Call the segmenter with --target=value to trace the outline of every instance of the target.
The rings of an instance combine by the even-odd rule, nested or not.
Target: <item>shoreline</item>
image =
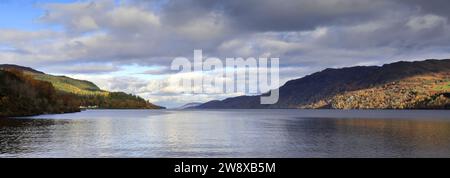
[[[94,109],[80,109],[76,111],[70,111],[54,113],[49,113],[51,112],[46,113],[32,114],[19,115],[1,116],[0,114],[0,119],[5,118],[12,118],[27,117],[31,117],[43,115],[53,115],[68,114],[77,113],[88,110],[165,110],[165,108],[157,109],[139,108],[125,108],[121,109],[117,108],[111,109],[113,108],[96,108]]]
[[[399,119],[421,119],[432,118],[438,116],[439,120],[443,119],[447,121],[450,117],[445,116],[444,118],[442,115],[443,113],[450,112],[450,110],[412,109],[355,109],[351,110],[335,109],[186,109],[182,110],[172,109],[167,109],[163,110],[159,109],[86,109],[78,112],[50,113],[34,115],[22,116],[0,117],[0,119],[7,118],[34,118],[45,117],[46,115],[50,115],[50,117],[58,117],[61,115],[79,113],[84,111],[109,112],[117,111],[121,112],[129,112],[133,113],[133,111],[138,112],[136,113],[156,110],[157,111],[166,111],[170,112],[175,111],[179,111],[173,113],[194,112],[206,112],[204,113],[213,112],[257,112],[272,111],[277,112],[281,112],[285,111],[293,118],[351,118],[355,119],[359,118],[364,119],[390,119],[394,120]]]
[[[91,110],[95,111],[104,110],[118,111],[123,110],[123,111],[142,110],[150,110],[183,111],[262,111],[266,110],[281,111],[285,110],[286,111],[294,111],[317,112],[321,111],[326,112],[345,112],[343,113],[350,112],[379,112],[386,111],[391,112],[422,111],[430,111],[430,112],[434,111],[439,112],[446,111],[450,111],[449,109],[295,109],[289,108],[281,109],[283,108],[275,109],[141,109],[137,108],[133,109],[128,108],[124,109],[99,108],[98,108],[94,109],[82,109],[78,111],[58,113],[52,113],[32,114],[26,115],[4,116],[0,116],[0,119],[9,118],[23,118],[40,116],[45,115],[58,115],[78,113],[85,111]],[[347,113],[346,116],[355,117],[359,117],[357,113]],[[305,117],[310,117],[306,115]]]

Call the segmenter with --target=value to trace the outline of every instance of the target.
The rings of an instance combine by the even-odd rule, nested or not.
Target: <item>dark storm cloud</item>
[[[334,24],[346,24],[359,22],[379,16],[388,7],[393,7],[397,6],[395,3],[388,1],[350,0],[331,0],[327,1],[307,0],[248,0],[230,0],[226,1],[212,0],[187,0],[185,1],[171,1],[165,5],[163,12],[166,20],[175,23],[182,23],[206,14],[212,12],[224,15],[229,20],[229,24],[235,28],[242,28],[243,30],[260,31],[288,31],[309,30],[319,26],[324,26]]]
[[[411,49],[418,46],[445,45],[448,18],[440,15],[447,3],[438,0],[427,3],[423,1],[387,0],[329,0],[325,1],[309,0],[230,0],[226,1],[210,0],[156,1],[126,1],[119,5],[110,0],[42,5],[49,12],[39,21],[53,25],[62,25],[67,33],[54,53],[64,51],[61,58],[66,57],[69,61],[100,62],[106,60],[122,64],[130,63],[167,65],[176,56],[192,56],[192,49],[202,49],[207,56],[257,56],[269,53],[283,58],[283,62],[290,64],[300,62],[309,58],[315,58],[325,65],[328,60],[308,55],[317,55],[316,50],[326,51],[330,56],[335,55],[350,58],[362,48],[371,48],[383,46],[395,48],[394,50]],[[298,35],[286,35],[286,32],[294,32]],[[363,60],[365,56],[354,56]],[[264,34],[269,32],[278,34]]]
[[[395,0],[403,5],[423,12],[424,13],[429,13],[443,16],[450,17],[450,1],[446,0]]]

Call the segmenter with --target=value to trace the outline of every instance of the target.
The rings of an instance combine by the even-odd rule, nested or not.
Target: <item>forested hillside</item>
[[[29,76],[24,75],[20,70],[10,70],[8,71],[0,70],[0,117],[13,116],[25,116],[49,113],[56,113],[75,112],[80,110],[79,107],[80,103],[73,94],[57,92],[51,83],[42,81],[36,80]]]
[[[438,109],[450,109],[450,102],[449,97],[450,89],[449,85],[450,79],[450,59],[444,60],[430,60],[411,62],[398,62],[381,66],[360,66],[337,69],[327,69],[304,77],[299,79],[289,81],[284,85],[280,87],[280,97],[278,103],[271,105],[260,105],[260,96],[243,96],[231,98],[220,101],[214,101],[208,102],[197,107],[198,108],[324,108],[347,109],[404,109],[409,108],[413,109],[417,108]]]
[[[78,80],[63,76],[52,76],[30,68],[13,65],[0,65],[1,78],[0,79],[0,116],[12,116],[33,115],[45,113],[59,113],[79,111],[82,108],[126,109],[162,109],[163,107],[157,106],[140,97],[122,92],[111,92],[102,90],[90,81]]]

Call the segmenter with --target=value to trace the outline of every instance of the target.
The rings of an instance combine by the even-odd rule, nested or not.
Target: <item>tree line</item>
[[[58,113],[78,112],[82,106],[94,106],[98,108],[111,109],[159,109],[160,107],[152,104],[140,97],[120,92],[111,92],[106,95],[80,95],[59,91],[49,82],[34,79],[32,76],[26,75],[20,70],[14,69],[5,69],[0,71],[0,117],[23,116],[27,116],[43,114]]]

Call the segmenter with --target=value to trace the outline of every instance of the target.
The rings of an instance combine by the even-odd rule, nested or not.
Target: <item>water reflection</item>
[[[376,135],[375,139],[379,139],[380,146],[377,146],[385,153],[390,151],[390,155],[385,155],[388,156],[411,157],[417,155],[427,157],[450,157],[450,122],[429,121],[417,120],[413,121],[409,120],[397,120],[393,119],[379,120],[348,120],[342,119],[335,122],[343,131],[353,130],[364,137],[363,139],[368,139],[372,138]]]
[[[295,145],[302,145],[302,147],[296,147],[300,157],[399,157],[449,157],[450,149],[450,122],[440,121],[399,120],[397,119],[353,119],[331,118],[299,118],[293,122],[286,123],[290,139],[297,141],[290,144]],[[288,152],[295,152],[293,149]]]
[[[414,112],[419,117],[411,118],[409,112],[377,111],[382,113],[351,111],[258,110],[228,110],[186,111],[110,110],[93,110],[74,114],[41,116],[28,119],[0,119],[0,157],[450,157],[450,119],[445,119],[449,113],[428,111]],[[386,119],[385,115],[391,115],[393,119]],[[353,114],[348,112],[358,112]]]
[[[36,145],[40,143],[49,141],[48,138],[51,138],[51,127],[48,126],[59,124],[63,125],[66,122],[62,121],[48,120],[31,120],[27,119],[25,120],[5,118],[0,118],[0,153],[5,156],[17,154],[30,153],[39,149],[46,149],[36,146]]]

